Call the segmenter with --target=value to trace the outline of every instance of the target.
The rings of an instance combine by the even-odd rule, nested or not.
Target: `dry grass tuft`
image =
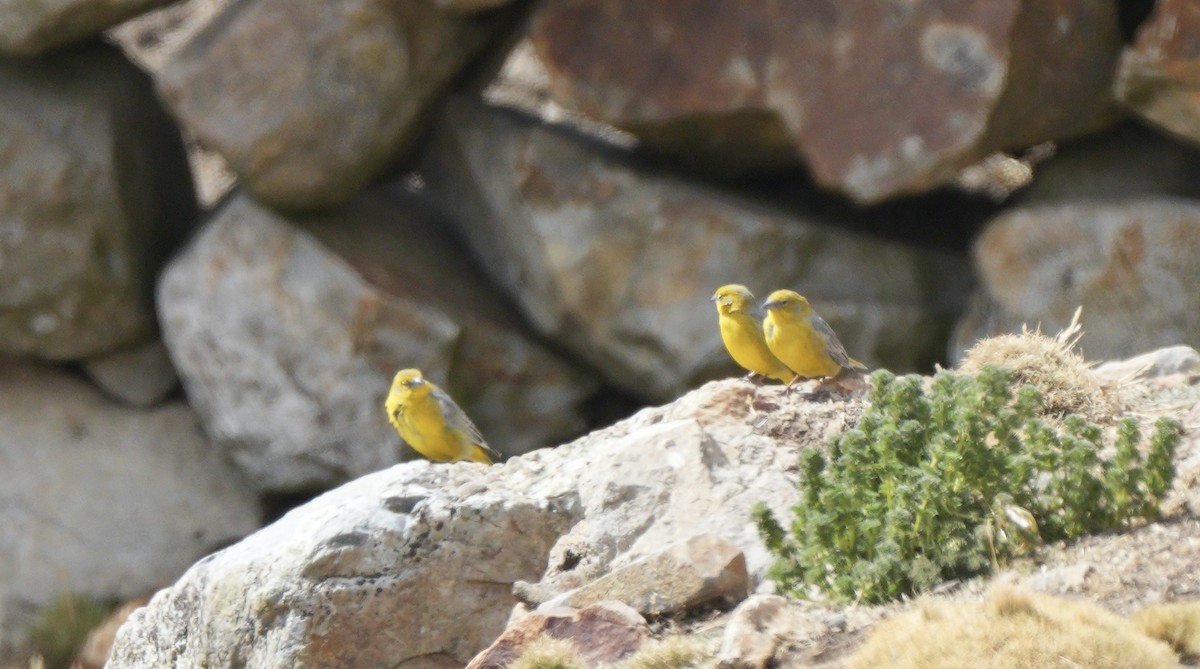
[[[1188,664],[1194,664],[1196,659],[1200,657],[1200,601],[1190,601],[1156,605],[1148,607],[1136,613],[1132,618],[1133,624],[1145,634],[1168,643]]]
[[[998,669],[1040,667],[1087,667],[1091,669],[1173,669],[1179,667],[1179,659],[1168,645],[1143,633],[1134,623],[1092,603],[1023,592],[1009,587],[996,587],[983,602],[950,602],[926,600],[919,608],[881,623],[847,665],[849,669],[873,669],[884,666],[900,669],[952,669],[982,665]]]
[[[697,666],[702,662],[714,656],[716,652],[713,641],[692,635],[675,635],[651,642],[619,665],[623,669],[680,669]]]
[[[1074,348],[1082,334],[1079,318],[1082,311],[1077,309],[1070,325],[1054,337],[1045,336],[1038,330],[986,338],[976,343],[967,353],[959,368],[963,373],[976,374],[986,365],[1004,367],[1013,371],[1017,383],[1034,385],[1043,395],[1043,410],[1048,417],[1060,417],[1075,412],[1096,423],[1111,423],[1119,408],[1119,402],[1114,393],[1104,387],[1091,371],[1090,366]]]
[[[528,644],[520,656],[513,663],[509,665],[509,669],[587,669],[587,664],[570,641],[543,635]]]

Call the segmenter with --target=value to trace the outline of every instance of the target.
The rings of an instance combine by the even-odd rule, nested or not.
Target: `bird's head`
[[[428,392],[432,386],[424,377],[421,371],[414,368],[400,370],[394,377],[389,395],[389,397],[393,397],[406,398],[415,393]]]
[[[719,313],[726,314],[748,311],[753,305],[754,296],[745,286],[737,284],[729,284],[721,287],[715,292],[711,299],[717,306]]]
[[[811,312],[811,308],[806,298],[794,291],[784,289],[775,291],[769,295],[762,308],[769,312],[791,314],[797,316],[806,316]]]

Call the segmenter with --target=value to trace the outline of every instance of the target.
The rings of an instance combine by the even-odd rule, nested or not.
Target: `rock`
[[[757,414],[749,415],[750,383],[732,380],[710,384],[665,407],[645,410],[625,421],[565,446],[536,451],[495,466],[409,462],[360,478],[299,507],[266,529],[199,563],[128,622],[119,633],[110,669],[163,665],[167,658],[180,665],[291,667],[301,658],[315,666],[364,667],[385,665],[397,667],[462,666],[499,636],[513,607],[512,583],[541,579],[542,586],[557,593],[653,555],[672,544],[708,532],[736,545],[746,556],[747,568],[757,582],[771,561],[750,519],[751,507],[763,500],[778,514],[798,501],[793,469],[799,448],[817,438],[859,401],[834,398],[811,404],[783,396],[781,387],[758,389]]]
[[[1092,370],[1100,380],[1113,382],[1133,378],[1152,378],[1176,374],[1189,374],[1200,373],[1200,353],[1190,346],[1179,345],[1167,347],[1120,361],[1110,361],[1097,366]]]
[[[634,654],[649,638],[649,629],[644,619],[632,608],[617,602],[600,602],[581,609],[558,607],[525,615],[507,629],[485,650],[480,653],[467,665],[467,669],[500,669],[507,667],[523,653],[529,643],[543,636],[570,641],[589,667],[605,664],[613,664]]]
[[[193,412],[179,401],[151,410],[133,410],[116,404],[85,383],[59,370],[6,360],[0,365],[0,519],[0,615],[0,638],[17,633],[16,622],[65,592],[102,599],[129,598],[170,582],[200,555],[254,530],[259,524],[258,500],[222,456],[203,436]]]
[[[771,664],[778,641],[777,636],[780,630],[774,629],[781,614],[788,606],[788,599],[777,595],[753,595],[734,610],[725,628],[718,657],[718,666],[722,669],[767,669]]]
[[[769,667],[840,666],[837,661],[858,645],[858,637],[879,618],[884,607],[849,607],[846,613],[839,613],[775,595],[758,594],[748,598],[732,612],[725,627],[717,657],[717,664],[720,669],[765,669]]]
[[[1123,51],[1114,85],[1115,97],[1147,120],[1193,142],[1200,142],[1200,76],[1197,72],[1200,55],[1195,36],[1200,29],[1200,7],[1188,0],[1160,0],[1154,4],[1151,16],[1139,27],[1135,42]]]
[[[957,257],[920,251],[838,230],[820,216],[775,209],[643,169],[570,134],[528,122],[504,110],[490,109],[459,99],[448,106],[443,125],[421,168],[433,196],[452,208],[465,237],[493,276],[508,290],[538,330],[596,367],[614,384],[641,397],[667,399],[709,378],[735,372],[721,343],[710,298],[717,286],[736,281],[748,285],[761,297],[782,286],[796,287],[810,297],[856,359],[900,369],[914,369],[938,357],[929,347],[943,338],[943,324],[964,300],[968,273]],[[937,280],[957,275],[962,281]]]
[[[135,407],[149,407],[161,401],[178,386],[179,380],[171,363],[166,349],[160,339],[147,344],[84,361],[84,369],[92,380],[106,392],[115,398]]]
[[[744,555],[737,547],[711,534],[702,534],[669,548],[663,552],[637,561],[556,598],[542,606],[547,608],[560,605],[579,608],[606,601],[617,601],[628,605],[641,614],[655,616],[668,615],[685,611],[693,607],[718,600],[738,602],[748,594],[749,582]]]
[[[512,476],[527,467],[512,464],[488,467],[465,463],[444,466],[418,460],[365,476],[313,500],[245,540],[194,565],[174,586],[161,592],[120,630],[109,668],[162,666],[168,656],[183,665],[285,667],[298,665],[350,667],[426,667],[452,663],[463,666],[502,631],[514,601],[509,588],[514,580],[535,578],[544,568],[546,551],[578,515],[578,508],[567,478]]]
[[[0,59],[0,219],[0,352],[59,360],[81,359],[148,342],[157,332],[151,296],[154,278],[165,258],[176,248],[192,227],[195,205],[180,135],[157,105],[147,79],[113,48],[96,46],[37,59]]]
[[[1110,203],[1081,201],[1056,205],[1037,205],[1012,209],[993,220],[977,241],[973,255],[983,285],[976,304],[958,325],[951,353],[958,355],[979,338],[1040,324],[1044,332],[1057,332],[1068,324],[1077,306],[1083,305],[1081,351],[1090,359],[1124,358],[1151,348],[1189,341],[1200,328],[1200,294],[1190,289],[1200,278],[1200,202],[1171,198],[1148,198]]]
[[[286,219],[241,194],[228,201],[163,275],[158,294],[165,340],[189,396],[209,432],[260,490],[282,492],[322,489],[398,462],[408,451],[386,419],[381,405],[397,369],[419,367],[457,399],[495,448],[510,455],[561,442],[584,429],[580,406],[595,390],[595,382],[529,338],[504,302],[484,284],[462,250],[410,205],[377,191],[336,212],[306,219]]]
[[[1164,195],[1200,199],[1200,149],[1131,120],[1108,131],[1057,146],[1051,158],[1037,164],[1032,184],[1021,193],[1017,203],[1023,206],[1035,204],[1062,204],[1081,200],[1100,201],[1118,201]]]
[[[110,27],[159,5],[167,4],[171,0],[107,0],[101,3],[90,0],[0,0],[0,51],[22,56],[29,56],[93,36]]]
[[[1109,88],[1121,46],[1115,5],[1091,0],[1065,0],[1053,3],[1015,0],[966,4],[952,0],[929,0],[882,5],[875,2],[747,4],[729,0],[713,0],[686,6],[630,0],[562,0],[537,7],[529,34],[551,77],[550,90],[561,105],[635,133],[644,144],[723,175],[765,171],[805,161],[818,182],[863,202],[876,202],[897,194],[925,190],[952,180],[956,172],[997,150],[1091,133],[1116,119]]]
[[[810,403],[784,399],[782,387],[758,387],[744,381],[729,380],[710,383],[664,407],[644,410],[624,421],[552,451],[570,459],[560,466],[541,459],[556,476],[574,478],[584,517],[553,546],[543,578],[528,590],[548,594],[545,600],[585,584],[700,533],[710,533],[742,550],[753,583],[759,583],[775,560],[762,543],[750,516],[755,505],[763,500],[778,517],[787,517],[798,498],[794,468],[805,439],[823,440],[845,429],[847,412],[861,411],[861,399],[841,397]],[[570,456],[576,449],[588,456]]]
[[[198,140],[223,155],[244,185],[264,202],[288,210],[313,210],[345,203],[414,141],[432,102],[503,24],[501,15],[462,17],[440,11],[428,0],[351,0],[297,4],[288,0],[253,0],[233,4],[173,56],[157,75],[158,89],[176,115]]]

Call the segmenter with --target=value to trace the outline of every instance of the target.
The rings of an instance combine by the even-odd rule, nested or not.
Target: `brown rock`
[[[1134,44],[1126,49],[1122,56],[1114,87],[1116,97],[1144,118],[1178,135],[1200,143],[1200,40],[1195,39],[1200,30],[1200,6],[1190,0],[1160,0],[1154,4],[1153,14],[1139,29]]]
[[[983,284],[976,306],[959,324],[952,350],[959,354],[979,338],[1041,324],[1044,332],[1057,332],[1068,324],[1077,306],[1083,305],[1081,351],[1091,359],[1121,358],[1154,348],[1191,340],[1200,329],[1200,293],[1192,289],[1200,279],[1200,203],[1190,200],[1159,198],[1108,203],[1082,202],[1034,206],[1012,210],[994,220],[977,241],[974,258]]]
[[[221,154],[247,187],[262,201],[290,210],[325,208],[346,202],[413,141],[430,104],[496,31],[500,17],[458,17],[441,11],[425,0],[349,0],[298,4],[289,0],[251,0],[232,5],[170,59],[158,76],[159,91],[186,127],[203,143]]]
[[[108,28],[159,5],[167,4],[172,0],[106,0],[99,2],[92,0],[0,0],[0,50],[22,56],[29,56],[95,35]]]
[[[594,581],[552,600],[548,605],[563,604],[576,608],[582,608],[603,601],[618,601],[630,606],[641,614],[657,616],[681,612],[696,606],[718,600],[735,602],[745,598],[750,586],[745,557],[738,547],[711,534],[701,534],[657,554],[616,569]]]
[[[152,282],[165,259],[181,243],[194,222],[195,204],[180,134],[158,106],[148,80],[114,48],[97,46],[35,59],[0,58],[0,242],[0,351],[57,360],[86,358],[151,341],[156,333]]]
[[[836,3],[747,3],[725,0],[687,4],[600,0],[561,0],[539,6],[529,33],[551,76],[550,89],[560,104],[632,132],[650,146],[723,173],[767,170],[805,160],[818,182],[870,203],[900,193],[924,190],[949,181],[958,170],[1001,148],[1018,147],[1090,132],[1114,120],[1108,93],[1120,45],[1115,4],[1093,0],[994,0],[969,2],[938,0],[885,4],[860,0]]]
[[[860,632],[870,626],[879,615],[879,609],[851,607],[847,614],[789,600],[776,595],[754,595],[747,599],[732,612],[725,627],[717,658],[719,669],[765,669],[769,667],[804,667],[839,666],[836,662],[856,646]]]
[[[649,639],[649,631],[645,621],[634,609],[617,602],[601,602],[579,609],[558,607],[529,614],[516,621],[489,647],[480,653],[467,665],[467,669],[503,669],[519,657],[530,642],[544,635],[570,641],[589,666],[615,663],[635,653]]]
[[[539,330],[597,368],[616,385],[642,397],[665,398],[712,377],[735,373],[721,342],[710,298],[717,286],[732,282],[745,283],[762,298],[779,287],[794,287],[807,294],[856,359],[906,370],[932,363],[947,321],[964,301],[969,273],[958,257],[922,251],[843,231],[820,214],[774,208],[657,173],[575,136],[526,121],[511,113],[457,100],[448,105],[445,121],[422,166],[432,194],[451,209],[469,244]]]

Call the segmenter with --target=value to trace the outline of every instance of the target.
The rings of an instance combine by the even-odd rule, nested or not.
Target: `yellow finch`
[[[813,311],[806,298],[791,290],[777,290],[770,295],[763,306],[767,313],[763,323],[766,341],[771,352],[789,368],[795,372],[795,376],[788,384],[786,393],[800,378],[834,377],[844,368],[867,369],[864,365],[850,357],[830,326]]]
[[[428,380],[416,369],[403,369],[396,374],[385,403],[388,418],[405,442],[428,459],[437,462],[449,462],[465,460],[491,465],[494,458],[500,458],[499,454],[487,445],[477,428],[449,395]]]
[[[754,313],[754,296],[744,285],[730,284],[719,288],[711,299],[716,305],[721,336],[726,349],[736,363],[750,372],[749,376],[758,375],[776,379],[786,384],[794,374],[768,349],[763,330],[763,325]]]

